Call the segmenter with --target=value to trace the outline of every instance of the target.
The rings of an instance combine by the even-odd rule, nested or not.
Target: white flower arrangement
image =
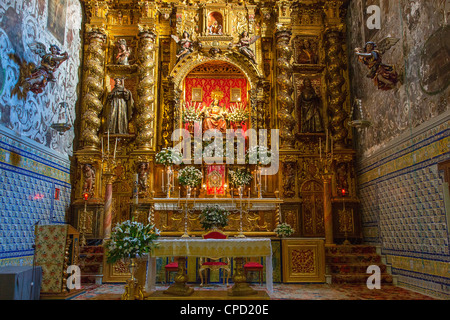
[[[278,237],[287,237],[293,234],[294,232],[294,230],[289,224],[285,223],[280,223],[282,224],[278,224],[274,230]]]
[[[182,160],[182,155],[180,151],[169,147],[167,148],[162,148],[162,150],[156,154],[155,159],[156,163],[166,165],[180,164]]]
[[[201,183],[203,176],[202,172],[198,169],[192,166],[187,166],[179,171],[178,174],[178,180],[180,185],[194,187]]]
[[[242,186],[247,185],[251,182],[252,178],[252,175],[247,169],[243,168],[239,168],[236,170],[230,170],[229,173],[231,183],[236,186]]]
[[[240,122],[244,121],[248,119],[248,113],[247,113],[245,105],[240,103],[236,103],[235,105],[230,105],[230,112],[227,117],[228,120],[232,122]]]
[[[246,155],[246,163],[262,165],[265,165],[270,164],[274,157],[274,153],[265,146],[256,145],[256,146],[251,147],[247,150]]]
[[[230,212],[222,208],[218,205],[211,205],[213,206],[208,206],[204,209],[202,211],[200,215],[200,222],[203,228],[207,230],[217,227],[225,227],[228,223],[228,217]]]
[[[184,123],[189,122],[198,122],[202,120],[203,116],[203,107],[201,103],[194,103],[192,104],[188,102],[186,102],[184,106],[184,110],[182,114],[182,120]]]
[[[144,225],[141,223],[134,221],[127,220],[115,226],[111,234],[111,238],[105,242],[105,247],[107,250],[107,263],[114,263],[121,259],[137,257],[149,252],[156,246],[154,242],[160,235],[160,231],[154,225],[150,224]]]

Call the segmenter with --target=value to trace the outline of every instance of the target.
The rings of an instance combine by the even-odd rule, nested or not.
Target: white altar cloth
[[[266,287],[269,294],[273,293],[273,278],[272,255],[271,240],[267,238],[239,238],[217,239],[187,238],[159,238],[155,243],[159,244],[148,256],[148,261],[146,291],[149,292],[155,290],[156,282],[156,257],[174,256],[209,257],[265,257],[266,277]]]

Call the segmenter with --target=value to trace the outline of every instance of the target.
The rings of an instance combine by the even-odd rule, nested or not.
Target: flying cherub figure
[[[356,48],[355,52],[359,59],[369,70],[367,77],[372,79],[379,90],[389,90],[394,89],[398,81],[398,76],[394,65],[389,65],[382,63],[382,55],[399,41],[399,39],[389,37],[382,40],[378,45],[370,41],[365,44],[364,48]]]
[[[69,58],[68,54],[67,52],[61,53],[59,48],[55,45],[50,45],[50,53],[47,53],[44,44],[39,42],[35,42],[27,45],[31,51],[40,56],[41,62],[39,66],[33,70],[29,76],[25,80],[29,87],[29,90],[37,94],[43,92],[48,82],[57,82],[54,74],[62,63]]]

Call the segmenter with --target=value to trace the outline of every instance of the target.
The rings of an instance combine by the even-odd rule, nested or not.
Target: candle
[[[267,175],[268,177],[266,170],[265,173],[265,179],[264,190],[267,190],[267,186],[268,186],[267,182],[268,178]]]
[[[104,155],[103,140],[103,135],[101,141],[101,146],[102,158],[103,160]]]
[[[116,156],[117,143],[118,139],[117,141],[117,136],[115,141],[114,156],[114,161]]]
[[[135,203],[137,206],[138,202],[138,175],[136,172],[134,175],[134,184],[135,190],[134,188],[135,196]]]
[[[321,144],[321,138],[319,138],[319,149],[320,159],[322,159]]]
[[[109,131],[108,129],[107,135],[108,141],[107,147],[108,157],[109,155],[109,150],[110,152],[109,143]]]
[[[164,170],[163,168],[161,172],[162,183],[162,187],[164,190]]]
[[[331,156],[333,156],[333,137],[331,134]]]
[[[325,151],[327,154],[328,150],[328,129],[326,129],[326,142]]]

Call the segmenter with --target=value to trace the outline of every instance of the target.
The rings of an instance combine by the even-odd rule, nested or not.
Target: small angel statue
[[[67,52],[61,53],[59,48],[55,45],[50,45],[50,53],[46,52],[44,44],[39,42],[35,42],[28,45],[32,52],[40,56],[41,60],[40,66],[34,69],[31,73],[25,80],[29,86],[29,90],[37,94],[42,93],[44,89],[48,82],[57,82],[54,74],[61,64],[63,62],[69,57]]]
[[[256,63],[256,58],[254,52],[250,49],[250,45],[257,41],[260,37],[261,36],[256,36],[256,35],[250,38],[249,34],[245,29],[241,34],[240,36],[239,43],[231,46],[232,47],[236,46],[240,52],[250,59],[255,65]]]
[[[356,48],[355,52],[359,59],[369,70],[367,77],[372,79],[379,90],[389,90],[394,89],[398,81],[398,76],[394,65],[389,65],[382,63],[382,55],[399,41],[399,39],[389,37],[382,40],[378,46],[373,42],[370,41],[365,44],[364,48]]]
[[[117,48],[117,52],[118,52],[115,58],[116,60],[116,64],[121,65],[129,65],[129,61],[128,60],[131,53],[131,51],[127,46],[126,40],[124,39],[119,39],[116,44]]]
[[[180,39],[175,35],[171,35],[171,36],[174,40],[180,47],[179,51],[178,51],[176,56],[177,58],[177,62],[187,55],[193,52],[193,50],[194,42],[190,39],[190,35],[187,31],[183,31],[182,39]]]

